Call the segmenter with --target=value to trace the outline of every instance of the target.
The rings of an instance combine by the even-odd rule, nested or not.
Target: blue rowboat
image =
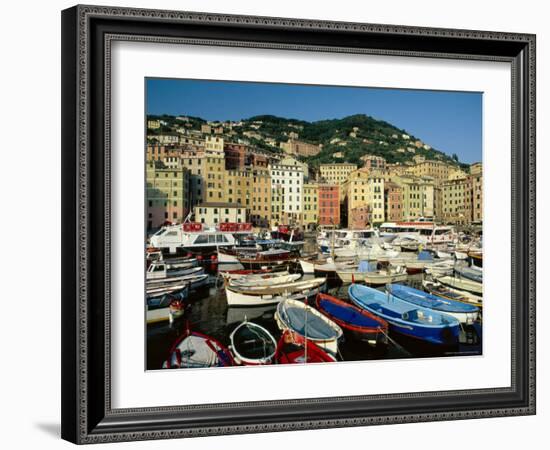
[[[460,323],[456,318],[430,309],[411,305],[395,296],[363,285],[352,284],[348,290],[349,297],[354,304],[371,312],[387,321],[390,328],[390,332],[394,332],[424,341],[434,345],[458,345],[458,340]]]
[[[429,293],[401,284],[393,284],[385,289],[396,297],[412,305],[434,310],[438,312],[450,315],[454,317],[462,323],[471,324],[478,318],[479,312],[479,308],[475,306],[451,300],[445,299]]]

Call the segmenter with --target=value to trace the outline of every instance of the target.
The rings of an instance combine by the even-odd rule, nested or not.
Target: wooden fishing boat
[[[295,334],[288,330],[285,330],[278,342],[275,357],[276,364],[305,364],[316,363],[337,362],[335,357],[318,346],[312,341]]]
[[[146,279],[148,283],[172,281],[181,281],[182,277],[199,274],[205,271],[202,267],[195,267],[192,263],[187,267],[183,267],[173,270],[168,270],[165,263],[161,262],[155,262],[150,265],[146,273]]]
[[[163,368],[193,368],[234,366],[235,362],[230,350],[217,340],[211,337],[195,331],[186,330],[183,335],[176,340],[170,349],[168,358],[163,364]]]
[[[301,274],[285,274],[287,275],[274,276],[265,278],[245,277],[235,279],[228,282],[229,286],[236,287],[267,287],[291,283],[298,281],[302,276]]]
[[[196,272],[195,274],[185,275],[187,276],[178,277],[176,281],[169,278],[164,280],[147,280],[147,292],[153,292],[156,290],[168,289],[173,286],[188,284],[191,291],[199,289],[208,285],[209,279],[208,275],[201,272]]]
[[[471,259],[472,265],[478,267],[483,267],[483,254],[482,250],[469,250],[468,255]]]
[[[146,299],[147,306],[149,310],[167,307],[175,300],[179,300],[181,301],[186,300],[189,294],[189,284],[182,284],[184,285],[179,285],[165,289],[161,288],[162,289],[147,290]]]
[[[204,267],[194,267],[190,268],[186,274],[179,276],[170,276],[163,278],[155,278],[146,280],[147,285],[150,286],[157,284],[180,283],[184,280],[190,275],[199,275],[204,273]]]
[[[274,248],[264,251],[257,252],[253,257],[238,257],[238,262],[246,269],[252,269],[267,268],[284,264],[288,264],[296,262],[297,258],[295,254],[288,250]]]
[[[225,286],[226,298],[229,306],[246,306],[270,304],[276,304],[288,297],[297,298],[313,298],[318,293],[324,290],[326,282],[325,278],[315,278],[310,280],[296,282],[267,287],[250,287],[246,286],[236,287]]]
[[[346,270],[344,269],[353,267],[357,265],[353,260],[336,262],[331,258],[300,258],[299,262],[303,273],[306,274],[315,274],[319,276],[335,276],[338,269]]]
[[[285,299],[278,304],[275,314],[275,319],[279,328],[283,331],[287,330],[307,340],[312,340],[315,344],[335,356],[338,351],[338,342],[343,335],[342,329],[330,319],[318,311],[301,301],[292,299]]]
[[[435,345],[458,345],[458,340],[460,325],[459,321],[454,317],[425,308],[412,305],[388,293],[384,293],[373,288],[362,285],[352,284],[348,290],[349,298],[356,305],[367,310],[388,322],[391,334],[394,332]]]
[[[219,273],[226,279],[234,279],[241,278],[247,276],[254,275],[258,275],[258,278],[263,278],[271,276],[278,276],[283,274],[287,274],[290,272],[283,270],[277,272],[272,269],[236,269],[234,270],[220,270]]]
[[[472,324],[479,318],[479,308],[475,306],[468,304],[440,297],[433,294],[418,290],[408,286],[400,284],[393,284],[386,288],[386,291],[398,298],[412,305],[430,309],[455,317],[460,322],[466,324]]]
[[[146,323],[149,325],[167,321],[171,322],[184,316],[186,308],[186,306],[184,302],[180,300],[171,300],[168,306],[150,308],[147,305],[146,316]]]
[[[425,280],[423,283],[423,287],[429,292],[440,297],[455,301],[473,305],[474,305],[482,309],[483,303],[482,297],[468,292],[458,290],[442,285],[441,283]]]
[[[271,364],[275,355],[277,343],[273,336],[264,327],[246,320],[236,327],[230,335],[230,340],[231,344],[230,349],[233,353],[236,364],[253,365],[260,365]]]
[[[389,266],[379,269],[373,269],[377,266],[371,263],[367,265],[361,262],[357,269],[349,270],[338,270],[337,273],[341,280],[345,283],[366,282],[364,283],[375,285],[384,285],[389,283],[393,283],[401,281],[406,281],[407,277],[407,273],[404,267],[400,266]]]
[[[454,268],[455,275],[459,278],[465,278],[479,283],[483,283],[483,273],[481,269],[472,267],[462,266],[458,266]]]
[[[437,277],[436,280],[441,283],[452,288],[461,290],[471,292],[475,294],[482,295],[483,289],[482,283],[466,279],[449,276],[444,276],[442,277]]]
[[[371,345],[387,344],[388,323],[379,317],[364,309],[359,308],[354,305],[329,295],[325,294],[318,294],[315,303],[318,310],[338,325],[353,338],[359,340],[368,342]]]
[[[433,276],[434,277],[452,275],[454,271],[455,263],[454,259],[447,259],[443,260],[437,260],[425,266],[425,272]]]

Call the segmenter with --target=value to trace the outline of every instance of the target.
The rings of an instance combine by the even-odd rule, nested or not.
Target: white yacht
[[[188,250],[199,253],[204,253],[213,251],[220,247],[232,247],[246,244],[247,239],[252,241],[254,236],[252,230],[252,225],[249,223],[221,223],[216,226],[208,227],[200,223],[182,223],[184,224],[165,226],[157,231],[150,239],[150,246],[163,250],[167,250],[171,253],[176,253],[178,249]]]

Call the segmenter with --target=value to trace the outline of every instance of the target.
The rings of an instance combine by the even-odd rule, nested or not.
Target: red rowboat
[[[388,325],[386,321],[366,310],[329,295],[319,293],[315,301],[317,309],[347,332],[355,339],[368,342],[374,345],[387,343]]]
[[[330,362],[337,362],[334,357],[322,349],[313,342],[307,339],[304,344],[304,338],[286,329],[279,340],[275,355],[275,360],[277,364],[302,364]]]

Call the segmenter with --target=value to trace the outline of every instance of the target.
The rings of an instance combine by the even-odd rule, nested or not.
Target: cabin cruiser
[[[397,238],[405,238],[412,239],[413,237],[427,244],[441,244],[452,243],[456,241],[457,235],[454,228],[450,226],[446,226],[438,225],[433,222],[420,220],[409,222],[388,222],[381,224],[379,228],[380,238],[390,240],[393,244]]]
[[[351,230],[347,229],[329,230],[324,230],[318,235],[317,240],[318,245],[322,253],[329,253],[332,248],[354,248],[374,244],[378,244],[383,242],[377,230],[373,228],[363,229]]]
[[[208,227],[201,223],[193,223],[189,222],[181,224],[165,226],[158,230],[150,239],[150,245],[161,250],[167,250],[171,253],[176,253],[178,249],[181,249],[198,253],[207,253],[212,252],[220,247],[233,247],[244,246],[250,243],[255,239],[252,230],[252,224],[248,223],[221,223],[216,226]]]

